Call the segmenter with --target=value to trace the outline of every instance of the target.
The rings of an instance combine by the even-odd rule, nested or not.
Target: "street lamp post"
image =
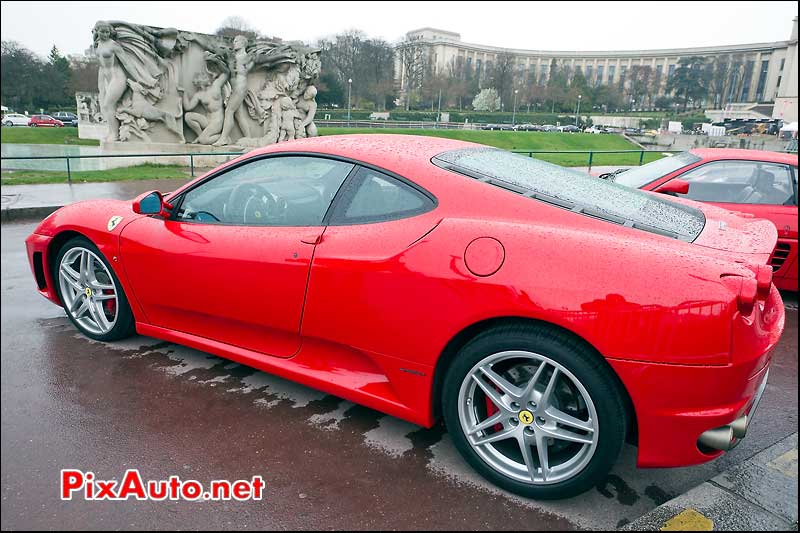
[[[575,126],[578,127],[579,125],[579,120],[580,106],[582,97],[583,96],[579,94],[578,96],[576,114],[575,122]]]
[[[350,77],[348,80],[348,113],[347,118],[348,116],[348,123],[351,119],[351,96],[352,80]]]
[[[512,128],[515,124],[515,120],[516,106],[517,99],[518,89],[514,89],[514,100],[512,114]]]
[[[634,105],[635,101],[636,100],[632,97],[630,101],[631,106],[630,107],[630,111],[633,112]]]

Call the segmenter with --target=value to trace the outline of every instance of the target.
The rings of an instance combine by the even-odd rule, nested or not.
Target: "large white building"
[[[613,84],[625,80],[638,68],[650,66],[652,97],[665,95],[668,80],[683,57],[702,56],[712,61],[721,56],[737,63],[738,68],[731,71],[722,96],[717,98],[717,105],[727,105],[743,103],[775,103],[771,110],[773,117],[791,121],[797,121],[798,71],[798,28],[796,16],[789,40],[764,43],[688,48],[588,52],[511,49],[462,42],[458,33],[430,28],[420,29],[406,33],[406,40],[398,46],[395,72],[400,89],[406,88],[407,64],[401,59],[400,49],[411,44],[424,50],[425,61],[432,73],[444,73],[454,65],[461,65],[479,77],[489,71],[501,55],[513,55],[516,79],[523,83],[546,84],[552,60],[556,60],[571,72],[582,71],[590,85]]]

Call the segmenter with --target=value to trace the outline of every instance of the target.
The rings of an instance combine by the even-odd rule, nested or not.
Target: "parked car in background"
[[[643,131],[639,128],[628,127],[630,128],[625,128],[623,132],[627,135],[641,135]]]
[[[516,130],[519,131],[541,131],[541,126],[534,124],[528,123],[524,123],[526,124],[521,124],[516,126]]]
[[[76,127],[78,126],[78,117],[76,114],[69,112],[57,112],[50,115],[60,121],[65,125]]]
[[[608,133],[604,126],[594,125],[589,127],[584,130],[585,133],[598,134],[604,134]]]
[[[785,326],[784,306],[767,263],[778,236],[772,224],[692,201],[681,206],[666,197],[616,185],[551,163],[474,143],[410,135],[331,135],[275,144],[251,151],[186,184],[165,197],[153,190],[132,201],[94,200],[70,204],[47,217],[26,240],[33,289],[64,309],[74,326],[89,338],[106,342],[138,333],[204,350],[430,428],[442,417],[455,447],[480,474],[502,488],[530,498],[565,498],[589,490],[606,480],[628,437],[636,438],[638,465],[645,467],[687,466],[714,460],[744,438],[767,382],[773,350]]]
[[[57,119],[56,119],[49,115],[33,115],[28,123],[28,126],[33,127],[63,127],[64,123]]]
[[[766,151],[704,148],[691,150],[610,176],[611,181],[631,187],[665,193],[693,200],[712,203],[731,210],[748,213],[756,217],[770,220],[777,228],[779,238],[770,260],[774,273],[774,282],[779,289],[798,291],[798,155]]]
[[[578,127],[578,126],[570,124],[571,125],[568,125],[562,126],[558,128],[560,132],[575,133],[583,131]]]
[[[559,131],[557,126],[553,125],[545,124],[547,125],[543,125],[541,131],[548,132],[555,132]]]
[[[30,118],[26,115],[15,113],[10,113],[3,116],[2,121],[2,125],[7,127],[20,126],[27,126],[29,122]]]

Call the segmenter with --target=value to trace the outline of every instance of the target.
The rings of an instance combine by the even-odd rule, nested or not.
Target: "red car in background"
[[[28,122],[28,126],[33,127],[63,127],[64,123],[57,119],[56,119],[49,115],[33,115]]]
[[[778,230],[778,242],[770,260],[774,273],[774,283],[780,289],[798,291],[798,154],[751,150],[707,148],[691,150],[613,175],[612,179],[617,183],[645,190],[662,192],[697,201],[712,203],[727,209],[746,213],[772,221]]]
[[[477,471],[500,487],[533,498],[563,498],[585,491],[605,479],[628,437],[637,439],[640,467],[688,466],[717,458],[743,439],[766,385],[773,351],[785,326],[784,306],[767,263],[778,236],[773,224],[708,205],[671,199],[593,178],[583,173],[510,152],[455,140],[399,135],[336,135],[291,141],[254,150],[190,182],[165,197],[153,190],[132,201],[98,200],[67,205],[45,219],[25,243],[38,292],[64,309],[72,323],[89,338],[111,342],[136,332],[213,353],[430,428],[442,417],[456,447]]]

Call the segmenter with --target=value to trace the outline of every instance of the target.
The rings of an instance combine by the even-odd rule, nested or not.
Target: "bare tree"
[[[496,57],[496,61],[491,75],[493,79],[489,84],[497,90],[504,108],[510,103],[511,96],[515,85],[515,68],[516,60],[514,55],[508,52],[501,52]]]
[[[412,40],[407,40],[396,46],[396,52],[400,58],[400,64],[402,71],[403,85],[402,89],[404,94],[405,106],[406,110],[410,109],[411,94],[422,86],[427,66],[427,54],[424,46]]]
[[[222,21],[219,28],[214,33],[219,36],[232,38],[238,35],[244,35],[249,38],[253,39],[261,36],[260,32],[252,25],[243,18],[239,16],[229,16]]]

